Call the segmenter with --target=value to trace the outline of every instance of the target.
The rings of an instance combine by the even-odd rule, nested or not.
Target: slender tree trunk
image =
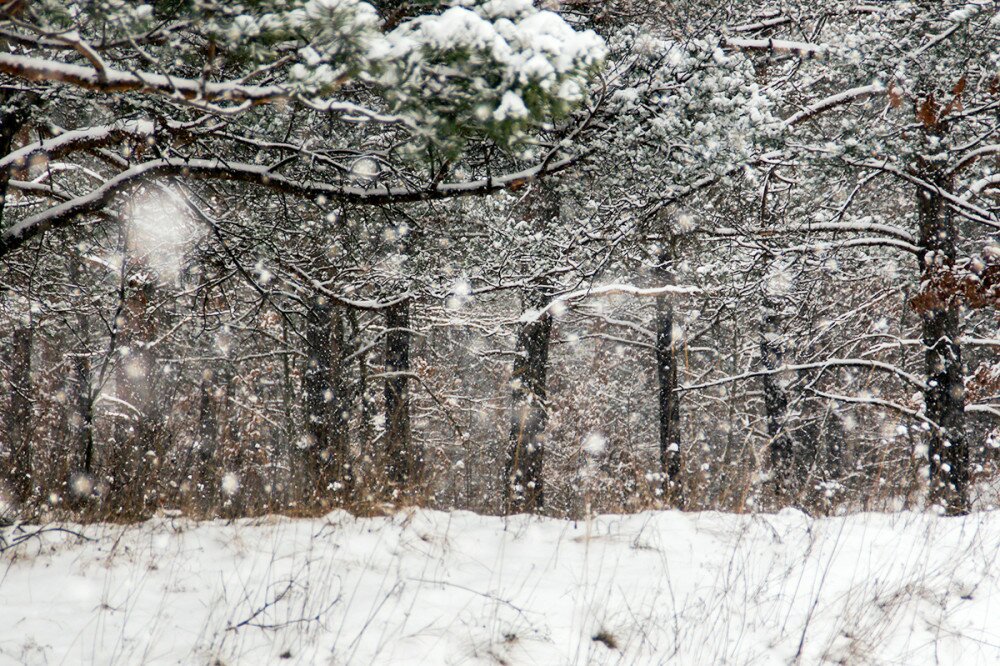
[[[282,401],[284,420],[284,431],[283,436],[285,452],[289,453],[295,450],[296,430],[294,417],[293,402],[295,393],[292,380],[292,366],[289,353],[290,349],[288,333],[288,321],[282,317],[282,340],[283,344],[282,363]]]
[[[681,470],[680,396],[678,392],[678,357],[673,335],[674,327],[674,312],[672,295],[663,295],[656,298],[656,345],[655,349],[659,395],[659,445],[661,472],[664,476],[663,485],[664,496],[667,501],[683,508],[685,500],[679,477]],[[675,258],[675,238],[671,235],[664,240],[664,246],[661,250],[656,271],[657,286],[667,286],[676,284],[673,266]]]
[[[71,402],[75,411],[71,420],[74,428],[76,444],[72,458],[73,462],[71,476],[75,477],[81,473],[89,477],[93,472],[94,462],[93,405],[92,372],[88,346],[90,338],[90,323],[88,315],[83,310],[76,313],[77,335],[80,343],[72,357],[72,379],[70,384],[72,395]],[[72,284],[79,284],[81,278],[79,258],[72,258],[70,265],[70,279]],[[70,488],[78,494],[90,484]]]
[[[252,458],[252,452],[240,439],[241,429],[237,419],[242,410],[233,408],[237,384],[233,379],[235,369],[228,361],[220,371],[220,375],[216,383],[223,388],[218,404],[218,413],[219,433],[217,439],[218,443],[213,464],[214,478],[208,478],[207,482],[213,484],[210,490],[219,503],[217,511],[224,517],[231,518],[245,515],[250,486],[246,473],[248,466],[247,458]],[[241,473],[236,488],[227,487],[226,478],[230,470]]]
[[[194,459],[198,467],[195,484],[192,490],[202,511],[208,512],[217,502],[221,481],[218,471],[218,451],[220,428],[219,418],[220,414],[218,379],[220,374],[206,368],[203,374],[200,387],[198,425],[199,440]]]
[[[329,326],[331,307],[325,296],[317,295],[309,302],[306,317],[306,335],[307,355],[306,366],[303,378],[305,398],[305,416],[308,445],[306,449],[306,494],[319,501],[326,495],[322,488],[322,481],[326,474],[326,467],[329,460],[330,431],[329,404],[331,398],[330,375],[330,331]]]
[[[518,333],[516,351],[512,375],[512,403],[511,422],[505,469],[504,500],[507,513],[532,512],[544,508],[544,433],[547,421],[546,380],[549,348],[552,326],[552,316],[548,311],[533,320],[522,324]],[[534,294],[534,302],[526,303],[527,307],[544,308],[548,302],[548,295],[543,292]]]
[[[353,471],[350,455],[349,417],[351,403],[345,374],[346,358],[348,350],[345,328],[344,315],[340,308],[335,308],[332,315],[331,328],[331,386],[333,394],[330,406],[330,414],[332,425],[330,445],[331,449],[331,468],[333,475],[330,481],[334,485],[335,493],[339,498],[349,497],[353,490]]]
[[[73,390],[75,394],[74,398],[76,412],[74,420],[76,424],[77,451],[81,457],[81,471],[88,476],[94,472],[94,420],[93,409],[92,376],[90,360],[87,349],[83,348],[73,356]],[[86,320],[86,315],[80,314],[80,322],[81,332],[85,334],[89,327]]]
[[[285,503],[297,501],[300,493],[295,472],[300,462],[298,444],[300,437],[295,419],[297,396],[292,377],[293,367],[291,349],[289,342],[289,321],[283,316],[281,320],[282,332],[282,384],[281,391],[282,397],[283,423],[279,453],[276,461],[284,470],[277,474],[280,478],[273,483],[273,490],[280,490],[280,501]]]
[[[29,326],[15,329],[12,334],[11,348],[7,363],[9,368],[10,410],[5,419],[5,441],[0,453],[7,457],[4,473],[14,498],[21,502],[28,500],[32,492],[30,436],[32,422],[31,403],[30,367],[33,335],[33,328]],[[18,93],[7,90],[0,90],[0,156],[9,155],[15,137],[27,119],[27,110],[17,98]],[[10,173],[6,170],[0,170],[0,228],[3,228],[6,198]],[[4,45],[6,40],[0,40],[0,46]]]
[[[752,467],[752,460],[747,460],[745,442],[740,445],[737,452],[737,386],[735,382],[728,385],[726,391],[727,398],[726,441],[718,476],[719,482],[719,495],[726,498],[733,509],[742,509],[746,485],[747,473]],[[740,342],[740,329],[738,320],[733,316],[732,338],[730,345],[730,358],[729,375],[738,374],[738,350]]]
[[[20,503],[28,501],[33,491],[31,444],[31,437],[33,429],[31,369],[31,363],[34,329],[31,325],[17,328],[13,331],[10,352],[6,363],[10,370],[10,409],[6,421],[6,439],[9,456],[6,476],[13,496]]]
[[[924,396],[926,417],[934,424],[929,434],[929,496],[932,503],[942,505],[951,516],[969,512],[969,451],[965,433],[965,391],[961,344],[961,321],[958,294],[950,293],[947,286],[957,253],[957,229],[953,216],[940,195],[920,190],[918,194],[921,278],[926,291],[920,302],[927,380]],[[931,181],[943,191],[950,191],[950,182],[940,176]]]
[[[385,359],[385,383],[384,387],[385,413],[385,432],[384,436],[385,472],[387,481],[397,488],[403,488],[415,482],[421,460],[412,447],[409,405],[409,387],[411,331],[410,326],[410,301],[404,301],[386,310]]]
[[[793,495],[797,486],[799,471],[796,465],[794,440],[787,429],[787,421],[789,401],[780,374],[773,372],[782,366],[784,359],[783,337],[780,331],[780,317],[776,303],[766,296],[762,303],[761,335],[760,346],[761,360],[764,370],[772,371],[762,375],[762,383],[764,391],[764,403],[767,431],[770,438],[770,459],[775,491],[779,498],[787,498]]]
[[[351,338],[356,341],[356,348],[355,353],[357,365],[357,380],[355,392],[351,393],[351,400],[356,394],[360,403],[360,445],[363,457],[371,455],[372,444],[375,439],[374,419],[376,410],[375,402],[370,394],[369,363],[369,352],[361,343],[361,328],[357,313],[349,309],[344,315],[351,328]]]

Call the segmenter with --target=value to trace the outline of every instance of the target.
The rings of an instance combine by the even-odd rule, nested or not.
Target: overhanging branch
[[[433,184],[421,189],[378,186],[368,188],[331,184],[318,181],[300,181],[272,172],[268,166],[219,160],[166,158],[149,161],[135,166],[115,176],[93,191],[60,204],[11,226],[0,235],[0,258],[49,229],[67,225],[80,216],[100,211],[118,194],[147,182],[166,177],[180,177],[186,180],[218,180],[250,183],[275,191],[308,198],[324,198],[356,205],[386,205],[438,200],[457,197],[483,195],[518,186],[566,169],[575,163],[581,156],[573,156],[506,175],[471,181]]]

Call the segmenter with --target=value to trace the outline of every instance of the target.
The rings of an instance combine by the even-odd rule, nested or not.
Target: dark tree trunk
[[[28,501],[33,491],[31,448],[31,437],[33,429],[31,372],[31,360],[34,328],[30,326],[16,328],[13,333],[10,352],[6,362],[10,370],[10,409],[6,419],[6,442],[8,451],[7,478],[13,496],[20,503]]]
[[[784,364],[784,351],[783,340],[780,330],[780,317],[777,304],[769,298],[765,297],[762,303],[761,336],[760,347],[762,367],[769,372],[762,375],[762,383],[764,391],[764,403],[767,431],[770,438],[770,459],[775,491],[779,498],[786,498],[793,495],[798,484],[800,471],[797,467],[795,457],[795,442],[787,428],[787,422],[789,401],[781,376],[775,371]]]
[[[357,378],[356,387],[350,395],[351,402],[356,396],[360,403],[360,446],[364,455],[370,455],[373,441],[375,440],[374,419],[377,409],[370,390],[369,352],[361,343],[361,328],[357,313],[349,309],[345,314],[346,321],[350,324],[351,332],[351,339],[355,341],[356,347],[353,354],[348,354],[345,347],[345,359],[350,355],[356,356],[357,366]],[[342,371],[347,372],[346,366]]]
[[[329,403],[331,394],[330,381],[330,333],[329,324],[331,309],[329,301],[323,296],[316,296],[309,302],[306,317],[306,341],[307,351],[306,366],[303,377],[305,399],[304,412],[308,442],[306,450],[306,493],[318,501],[326,494],[321,491],[322,479],[325,475],[329,452],[330,434]]]
[[[13,496],[20,502],[28,501],[32,493],[31,458],[32,405],[30,380],[33,328],[29,326],[13,330],[12,343],[8,365],[10,372],[9,382],[11,391],[10,410],[5,419],[6,441],[0,452],[8,457],[5,473]],[[10,154],[15,137],[29,117],[27,102],[15,91],[4,89],[0,91],[0,157]],[[0,173],[0,230],[4,227],[3,223],[10,171],[3,169]],[[6,40],[0,40],[0,46],[5,45]]]
[[[341,369],[343,352],[343,327],[341,313],[324,296],[317,296],[311,301],[307,315],[306,334],[308,353],[305,381],[307,431],[309,435],[308,462],[309,467],[307,492],[312,493],[315,500],[323,504],[341,503],[350,490],[351,473],[349,465],[346,410],[347,406]]]
[[[93,410],[92,377],[90,359],[86,349],[82,349],[73,358],[73,386],[76,413],[75,415],[77,444],[76,448],[82,458],[80,471],[88,475],[93,474],[94,462]],[[86,315],[80,315],[81,331],[87,331]]]
[[[659,445],[661,472],[663,476],[663,493],[667,501],[683,507],[685,500],[679,477],[681,469],[680,395],[676,390],[678,386],[678,357],[673,337],[674,325],[673,297],[669,294],[656,297],[656,346],[655,350],[659,393]],[[675,259],[675,239],[671,236],[664,240],[665,245],[660,253],[656,272],[657,286],[668,286],[676,284],[672,265]]]
[[[28,100],[18,97],[19,93],[10,90],[0,89],[0,157],[6,157],[10,152],[16,135],[27,121],[29,104]],[[0,229],[2,226],[7,191],[11,174],[7,169],[1,169],[0,174]],[[5,40],[0,40],[0,46],[5,45]]]
[[[148,346],[155,337],[157,328],[155,318],[149,310],[157,289],[151,281],[132,282],[122,293],[119,339],[124,353],[115,370],[116,395],[123,403],[115,430],[112,454],[109,456],[107,473],[111,476],[111,509],[114,513],[131,516],[148,514],[158,502],[157,476],[162,454],[158,446],[160,431],[156,410],[157,382],[157,370],[154,351]]]
[[[949,274],[953,270],[957,252],[957,228],[952,214],[939,195],[920,190],[918,196],[921,277],[925,292],[919,300],[927,379],[924,395],[926,417],[934,424],[929,434],[929,494],[931,502],[943,506],[949,515],[958,515],[969,512],[969,450],[965,435],[965,391],[961,344],[961,322],[958,295],[948,292]],[[951,183],[940,177],[931,181],[943,191],[948,191]]]
[[[284,418],[284,429],[283,436],[284,448],[290,452],[295,450],[296,430],[293,405],[295,394],[292,378],[292,367],[288,331],[289,326],[287,319],[282,318],[282,339],[283,343],[282,358],[282,402]]]
[[[216,389],[214,381],[215,373],[207,369],[203,374],[200,389],[198,425],[199,437],[198,457],[203,465],[214,455],[218,434],[218,416],[215,397]]]
[[[414,482],[419,469],[420,460],[412,446],[409,407],[410,344],[411,340],[409,301],[404,301],[387,309],[386,313],[384,398],[385,402],[385,425],[384,444],[386,481],[398,488],[404,488]]]
[[[334,484],[337,496],[343,498],[349,496],[353,489],[353,471],[350,456],[349,418],[351,403],[348,393],[348,387],[345,374],[345,361],[348,351],[344,321],[345,317],[339,308],[335,308],[332,315],[331,328],[331,386],[333,393],[330,403],[330,414],[332,425],[330,442],[332,458],[330,468],[333,473],[330,483]]]
[[[505,468],[504,499],[507,513],[532,512],[544,508],[544,433],[547,421],[546,380],[549,346],[552,327],[552,315],[546,311],[535,319],[522,324],[518,333],[516,351],[512,375],[512,402],[511,423]],[[535,295],[535,301],[525,304],[541,309],[547,305],[549,296],[542,291]]]
[[[218,447],[220,439],[220,414],[222,410],[219,386],[228,385],[226,377],[210,370],[204,370],[200,387],[198,422],[198,440],[193,459],[197,466],[194,482],[194,486],[191,490],[202,510],[207,512],[216,504],[221,486],[221,480],[218,470]]]
[[[13,124],[11,120],[13,116],[10,114],[0,114],[0,157],[5,157],[9,154],[11,145],[16,128]],[[0,229],[2,229],[5,209],[6,199],[10,177],[9,171],[5,169],[0,169]],[[0,95],[0,105],[4,100],[4,96]]]
[[[75,432],[76,445],[72,457],[73,462],[72,477],[83,473],[89,477],[94,471],[93,399],[92,372],[88,346],[90,338],[90,321],[86,312],[78,311],[76,317],[77,330],[76,335],[80,342],[71,360],[72,376],[70,387],[72,398],[71,403],[75,411],[72,421]],[[79,258],[72,258],[70,265],[70,279],[73,284],[79,284],[81,278]],[[89,487],[89,483],[79,485],[72,488],[75,493],[80,494]]]
[[[521,323],[517,333],[516,350],[512,371],[512,397],[511,418],[504,470],[503,487],[504,510],[508,513],[533,512],[545,507],[544,464],[548,410],[546,386],[549,348],[553,322],[552,313],[545,308],[551,303],[552,286],[546,277],[540,277],[523,295],[523,309],[526,313],[534,311],[534,316]],[[559,224],[561,209],[558,194],[543,183],[535,183],[523,198],[523,218],[534,232],[545,234],[552,224]],[[530,270],[537,272],[543,265],[544,255],[530,259],[536,266]]]

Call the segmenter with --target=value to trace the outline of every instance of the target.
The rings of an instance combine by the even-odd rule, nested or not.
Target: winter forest
[[[995,0],[852,1],[745,0],[0,0],[0,559],[0,626],[17,625],[31,559],[103,547],[112,532],[151,546],[141,529],[166,530],[174,544],[215,529],[305,531],[282,547],[291,559],[327,529],[362,561],[370,531],[433,548],[439,531],[464,520],[462,548],[529,547],[563,530],[618,525],[636,541],[608,558],[639,558],[644,520],[662,526],[663,548],[692,548],[723,569],[736,551],[785,529],[827,535],[847,567],[894,545],[867,541],[870,530],[939,562],[940,584],[954,592],[947,548],[983,552],[982,581],[960,583],[956,599],[977,599],[967,586],[1000,586],[994,568],[1000,533],[1000,387],[1000,4]],[[384,603],[324,644],[330,616],[346,623],[358,605],[306,593],[292,576],[284,593],[271,580],[245,595],[219,633],[161,661],[135,636],[91,637],[82,653],[0,633],[0,658],[15,663],[414,663],[931,663],[878,634],[840,628],[858,594],[774,592],[767,602],[805,622],[759,639],[709,641],[706,620],[676,598],[653,638],[638,630],[654,619],[592,623],[573,601],[566,629],[540,630],[499,587],[474,602],[501,608],[472,658],[441,637],[427,653],[393,634]],[[998,663],[1000,634],[981,606],[962,626],[981,625],[975,655],[953,633],[939,663]],[[867,604],[924,604],[905,575],[906,602],[879,587],[879,568],[870,564]],[[707,606],[735,627],[733,599],[719,588]],[[804,545],[803,572],[830,564]],[[817,607],[829,642],[808,640]],[[872,623],[895,637],[900,628],[885,618]],[[474,575],[446,594],[480,588]],[[720,534],[754,534],[733,546]],[[514,608],[514,629],[495,619]]]

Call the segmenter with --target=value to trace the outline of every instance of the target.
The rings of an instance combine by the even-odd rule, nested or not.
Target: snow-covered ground
[[[867,515],[815,520],[793,511],[758,516],[665,512],[599,517],[588,522],[421,511],[359,520],[341,512],[316,520],[278,518],[200,523],[166,517],[135,526],[71,526],[90,541],[52,530],[6,551],[0,558],[0,663],[7,664],[576,664],[933,664],[1000,664],[1000,514],[985,513],[958,520],[922,514]]]

